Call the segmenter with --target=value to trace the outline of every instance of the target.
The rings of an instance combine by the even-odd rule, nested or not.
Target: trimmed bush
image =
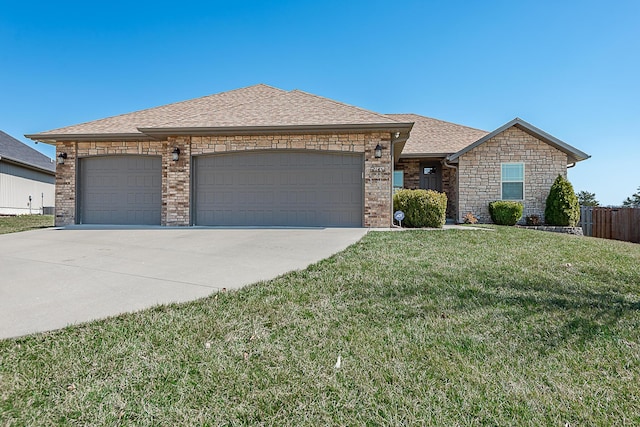
[[[489,210],[492,221],[496,224],[501,225],[513,226],[522,218],[523,212],[523,207],[522,203],[513,201],[496,201],[489,203]]]
[[[566,226],[575,227],[580,219],[580,208],[578,199],[570,182],[559,174],[551,187],[550,192],[546,200],[545,215],[545,221],[548,225],[559,226]]]
[[[440,228],[445,224],[447,200],[446,194],[431,190],[408,190],[404,189],[397,192],[393,197],[394,211],[401,210],[406,214],[402,224],[408,227],[425,227]]]

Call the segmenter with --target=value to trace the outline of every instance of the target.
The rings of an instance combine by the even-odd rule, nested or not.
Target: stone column
[[[364,227],[379,227],[386,228],[392,226],[392,170],[391,133],[374,133],[367,135],[365,142],[364,189]],[[379,143],[382,148],[382,158],[375,158],[375,148]]]
[[[64,160],[64,164],[56,164],[55,209],[55,226],[63,226],[75,224],[76,220],[76,198],[77,196],[76,185],[77,157],[76,142],[56,142],[56,163],[58,160],[58,156],[64,152],[68,157]]]
[[[162,165],[163,169],[162,182],[162,225],[171,226],[190,226],[190,183],[191,161],[191,138],[187,136],[180,136],[178,137],[169,137],[162,154]],[[177,147],[180,151],[178,161],[173,161],[173,152]]]

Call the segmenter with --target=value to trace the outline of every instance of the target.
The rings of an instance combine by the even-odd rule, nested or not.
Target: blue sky
[[[640,121],[640,4],[639,0],[603,1],[284,1],[115,1],[0,2],[0,129],[28,143],[24,135],[265,82],[283,89],[298,89],[382,113],[416,113],[491,131],[517,116],[593,156],[568,172],[575,189],[593,191],[602,204],[619,204],[640,186],[639,137],[636,128]],[[41,144],[34,147],[53,157],[53,147]]]

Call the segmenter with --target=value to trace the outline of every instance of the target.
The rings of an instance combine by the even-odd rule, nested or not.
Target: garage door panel
[[[138,224],[159,225],[161,214],[161,158],[154,156],[104,156],[102,157],[91,157],[80,159],[79,206],[79,222],[86,224]]]
[[[294,152],[270,151],[194,157],[194,222],[199,225],[246,225],[321,226],[362,226],[362,171],[363,161],[361,153]]]

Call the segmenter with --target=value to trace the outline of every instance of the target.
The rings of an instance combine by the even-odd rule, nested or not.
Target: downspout
[[[575,167],[576,163],[577,162],[574,162],[572,163],[568,165],[567,164],[567,169]]]
[[[391,133],[390,144],[390,150],[391,162],[390,166],[391,170],[390,185],[390,198],[391,196],[390,205],[390,215],[391,221],[390,228],[395,227],[393,213],[394,215],[393,202],[393,183],[395,168],[394,148],[394,144],[396,140],[399,136],[399,132]]]
[[[451,169],[457,170],[458,168],[458,167],[449,163],[448,163],[446,158],[445,157],[442,161],[443,166],[444,166]]]

